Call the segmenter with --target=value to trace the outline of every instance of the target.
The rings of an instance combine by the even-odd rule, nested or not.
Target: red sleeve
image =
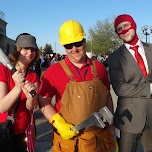
[[[8,80],[11,76],[12,78],[12,73],[2,64],[0,64],[0,81],[3,82],[8,83]]]
[[[12,73],[8,70],[7,66],[6,68],[3,64],[0,64],[0,82],[3,82],[7,84],[8,86],[8,90],[11,90],[14,86],[14,84],[12,78]],[[6,113],[0,113],[0,122],[5,122],[6,120],[6,118],[8,114],[8,112],[4,112]]]
[[[52,98],[54,95],[56,91],[55,87],[54,76],[54,75],[51,69],[49,67],[44,73],[43,77],[41,81],[41,83],[39,91],[39,95],[46,96]]]

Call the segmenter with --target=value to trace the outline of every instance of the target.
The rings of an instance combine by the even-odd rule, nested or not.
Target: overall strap
[[[76,81],[73,74],[71,70],[65,62],[64,60],[60,60],[59,62],[66,74],[70,80],[71,81]],[[90,60],[91,62],[91,70],[93,78],[98,78],[97,70],[96,69],[96,65],[94,60]]]
[[[93,77],[94,78],[98,78],[98,76],[95,62],[94,60],[91,60],[91,70]]]
[[[71,81],[75,81],[75,79],[73,74],[71,70],[65,62],[64,60],[65,59],[59,61],[59,62],[66,74],[70,80]]]

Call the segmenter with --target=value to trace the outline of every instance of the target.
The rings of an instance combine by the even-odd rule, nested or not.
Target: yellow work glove
[[[115,152],[119,152],[119,147],[117,142],[115,138]]]
[[[64,140],[68,140],[72,138],[78,134],[80,132],[75,132],[70,129],[74,126],[71,124],[67,123],[59,113],[56,113],[49,121],[57,130],[57,131]]]

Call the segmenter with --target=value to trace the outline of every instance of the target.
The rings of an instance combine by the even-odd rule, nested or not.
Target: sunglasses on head
[[[74,45],[76,47],[81,47],[83,45],[84,39],[81,41],[77,42],[64,45],[65,48],[68,49],[72,49]]]

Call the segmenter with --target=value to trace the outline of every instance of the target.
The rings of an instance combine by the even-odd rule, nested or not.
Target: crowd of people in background
[[[35,63],[33,67],[33,71],[36,72],[39,77],[41,76],[41,75],[47,68],[55,63],[56,63],[62,59],[64,59],[66,55],[62,55],[58,53],[55,53],[51,54],[47,54],[44,56],[41,55],[39,60]]]
[[[62,59],[63,59],[67,56],[64,54],[62,55],[58,53],[54,53],[52,54],[47,54],[44,56],[41,55],[39,60],[34,64],[33,69],[37,74],[40,78],[41,74],[42,73],[47,69],[47,68],[55,63],[56,63]],[[108,60],[109,54],[102,55],[98,55],[95,53],[93,53],[91,57],[91,59],[95,60],[99,60],[98,61],[103,63],[107,69],[108,67]]]
[[[62,59],[63,59],[67,56],[65,54],[61,55],[60,53],[54,53],[52,54],[47,54],[44,56],[41,55],[39,60],[34,64],[33,68],[34,72],[36,72],[39,77],[41,76],[41,75],[47,68],[55,63],[56,63]],[[102,54],[98,55],[96,53],[92,53],[91,58],[91,59],[96,60],[97,60],[105,65],[105,66],[108,72],[108,60],[109,54],[101,55]]]
[[[106,67],[108,67],[108,60],[109,54],[101,55],[102,54],[98,55],[95,53],[93,53],[92,58],[94,60],[98,60],[98,61],[103,63],[105,66]]]

